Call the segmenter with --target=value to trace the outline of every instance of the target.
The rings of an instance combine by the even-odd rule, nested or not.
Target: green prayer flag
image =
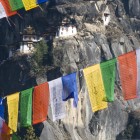
[[[24,7],[22,1],[23,0],[8,0],[12,11],[15,11],[20,9]]]
[[[115,78],[116,66],[115,68],[116,59],[112,59],[112,60],[107,61],[100,64],[102,75],[104,85],[106,97],[105,98],[106,101],[110,102],[114,101],[114,92]]]
[[[21,127],[26,127],[31,125],[32,119],[32,88],[28,89],[23,91],[21,91],[20,100],[20,123]]]

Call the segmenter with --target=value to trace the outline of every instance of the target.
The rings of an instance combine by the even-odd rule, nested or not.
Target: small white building
[[[61,37],[66,37],[73,36],[77,34],[77,28],[75,26],[71,25],[66,25],[68,26],[62,25],[64,26],[60,26],[56,34],[56,38]]]
[[[32,53],[34,50],[34,43],[36,43],[42,40],[42,38],[37,36],[35,33],[35,29],[34,31],[33,28],[31,26],[27,27],[24,31],[24,32],[21,37],[22,40],[20,44],[20,53],[29,54],[27,53]]]
[[[32,30],[34,29],[30,26],[26,28],[22,34],[21,32],[21,40],[18,48],[11,47],[9,51],[9,57],[12,57],[15,53],[28,54],[32,53],[34,50],[34,43],[36,43],[42,40],[42,38],[36,35],[35,30]]]
[[[109,23],[111,19],[110,12],[109,8],[107,6],[106,8],[102,15],[102,18],[104,26],[107,26]]]
[[[23,38],[21,43],[20,44],[20,53],[29,54],[27,53],[32,53],[34,50],[34,43],[36,43],[42,40],[41,36],[40,38],[35,35],[31,36],[33,35],[23,35]]]
[[[23,43],[20,44],[20,51],[19,49],[20,53],[28,54],[33,52],[34,50],[33,44],[28,42],[28,43],[23,42]]]

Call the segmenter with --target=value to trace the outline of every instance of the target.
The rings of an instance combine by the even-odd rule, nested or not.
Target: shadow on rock
[[[128,124],[127,123],[127,128],[119,134],[116,138],[116,140],[140,140],[140,111],[138,110],[133,112],[132,111],[129,115]]]

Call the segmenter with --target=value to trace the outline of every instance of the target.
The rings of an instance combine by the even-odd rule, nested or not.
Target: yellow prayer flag
[[[10,95],[7,97],[8,111],[8,125],[15,133],[17,131],[17,127],[18,117],[18,108],[19,98],[19,94],[17,91],[17,93]],[[11,133],[12,135],[12,130]]]
[[[36,4],[36,0],[22,0],[24,6],[26,11],[37,7],[39,5]]]
[[[103,100],[105,96],[105,92],[103,83],[100,67],[100,65],[98,64],[87,68],[83,70],[86,83],[88,89],[89,95],[90,100],[92,109],[93,112],[104,109],[105,108],[107,108],[107,102],[106,102]]]

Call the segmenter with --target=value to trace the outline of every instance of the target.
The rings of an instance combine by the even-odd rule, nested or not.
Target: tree
[[[30,60],[31,68],[31,72],[35,74],[33,75],[37,75],[40,74],[40,75],[44,73],[45,73],[45,66],[47,61],[48,55],[48,47],[45,41],[46,40],[43,40],[39,42],[35,45],[35,51],[31,57]]]
[[[39,140],[38,136],[37,138],[34,131],[34,130],[32,126],[31,126],[27,128],[27,131],[25,135],[24,136],[23,140]]]

